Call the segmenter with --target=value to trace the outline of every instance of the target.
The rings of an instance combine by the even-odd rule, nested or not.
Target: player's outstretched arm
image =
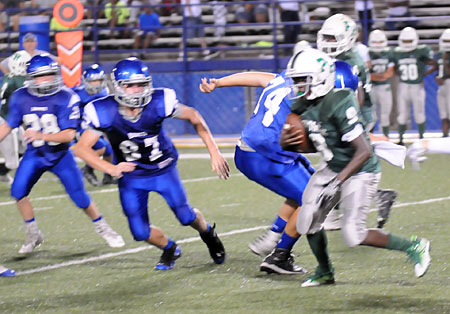
[[[4,123],[0,125],[0,142],[10,133],[12,129],[8,124],[9,123],[4,122]]]
[[[191,107],[179,104],[180,114],[176,116],[179,119],[186,120],[190,122],[194,127],[209,151],[211,163],[212,171],[217,173],[220,179],[221,178],[227,179],[229,176],[230,169],[228,164],[226,160],[222,155],[206,123],[203,118],[198,111]]]
[[[264,72],[242,72],[219,78],[221,79],[212,78],[208,80],[207,78],[202,78],[201,83],[199,86],[200,90],[204,93],[210,93],[215,89],[221,87],[241,86],[256,87],[266,87],[268,84],[276,75],[272,73]]]
[[[43,133],[40,131],[29,128],[25,131],[24,135],[24,139],[26,143],[30,143],[36,140],[41,140],[49,142],[63,143],[67,143],[71,142],[74,138],[76,133],[76,129],[65,129],[59,132],[51,134],[47,133]]]
[[[98,140],[100,138],[100,134],[94,131],[87,129],[83,133],[76,145],[75,144],[72,148],[75,154],[75,155],[79,157],[85,161],[92,167],[96,169],[109,174],[114,177],[120,178],[123,172],[129,172],[133,171],[136,166],[136,164],[129,162],[122,162],[116,165],[112,164],[109,162],[100,158],[99,156],[92,148]]]

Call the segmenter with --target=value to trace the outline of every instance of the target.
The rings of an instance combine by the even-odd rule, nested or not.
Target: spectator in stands
[[[137,6],[141,6],[145,4],[144,1],[136,0],[128,0],[127,3],[128,6],[130,6],[129,9],[130,13],[129,20],[129,25],[132,26],[138,26],[138,20],[140,15],[144,10],[144,8]]]
[[[207,44],[204,35],[204,27],[195,27],[204,23],[203,22],[201,17],[202,11],[200,4],[200,0],[181,0],[181,4],[185,5],[183,10],[184,20],[184,25],[186,28],[184,29],[186,38],[199,38],[203,56],[207,56],[210,52],[207,48]],[[183,48],[183,42],[182,40],[179,46],[181,50],[179,55],[179,59],[182,59],[184,55]]]
[[[12,31],[19,31],[19,18],[22,13],[15,11],[2,11],[0,14],[0,31],[4,31],[8,30],[10,25],[12,25]],[[0,10],[21,9],[25,8],[25,0],[2,0],[0,3]]]
[[[104,9],[105,16],[108,20],[108,26],[112,28],[119,27],[126,27],[127,25],[128,19],[130,15],[130,10],[126,7],[126,3],[122,1],[118,0],[110,0],[105,6],[105,11]],[[129,35],[129,31],[125,30],[118,31],[120,38],[124,38]],[[111,30],[111,37],[115,37],[116,31]]]
[[[264,4],[257,4],[259,5],[251,4],[245,4],[245,5],[238,7],[235,14],[238,23],[242,24],[249,23],[264,23],[268,22],[268,7]]]
[[[139,15],[138,25],[139,29],[137,34],[135,37],[134,48],[137,49],[142,48],[146,49],[150,46],[152,42],[158,38],[160,33],[160,29],[162,26],[159,19],[159,15],[153,11],[152,7],[145,7],[143,13]],[[141,45],[141,41],[142,37],[144,40],[142,47]]]
[[[27,51],[30,56],[32,57],[39,54],[46,53],[48,52],[42,50],[36,49],[38,43],[37,41],[37,37],[32,33],[26,33],[23,38],[22,41],[23,46],[25,51]],[[9,60],[10,57],[6,58],[0,63],[0,69],[4,74],[8,74],[10,72],[8,64]],[[53,60],[57,60],[57,56],[50,55],[50,56]]]
[[[388,7],[388,18],[400,18],[413,17],[409,10],[409,0],[385,0]],[[385,25],[388,30],[394,30],[401,29],[407,26],[414,27],[416,26],[416,20],[410,20],[408,21],[404,21],[400,22],[394,21],[386,22]]]
[[[213,6],[214,21],[214,25],[216,26],[214,33],[214,38],[218,39],[222,38],[225,34],[225,26],[227,22],[226,16],[227,12],[227,8],[226,6],[222,4],[222,2],[226,2],[226,0],[217,0],[210,2]]]
[[[37,12],[41,15],[46,15],[50,17],[53,15],[53,9],[54,5],[59,1],[57,0],[31,0],[31,7],[33,8],[37,8],[42,9]]]
[[[357,13],[359,20],[359,21],[363,27],[362,28],[363,32],[361,40],[364,42],[366,42],[368,34],[372,30],[373,20],[372,20],[374,15],[373,12],[374,6],[373,1],[369,0],[358,0],[360,1],[355,1],[355,10]]]
[[[282,22],[300,22],[299,16],[299,12],[300,8],[298,2],[290,0],[279,0],[278,4],[278,8],[280,12],[280,17]],[[297,42],[297,38],[301,30],[301,25],[284,25],[283,28],[284,41],[282,42],[285,44],[293,44]],[[288,56],[291,54],[291,48],[285,48],[285,52]]]
[[[80,1],[85,5],[85,9],[87,6],[87,18],[90,19],[94,18],[94,12],[95,10],[95,17],[98,18],[104,17],[104,12],[102,8],[99,6],[101,6],[103,1],[101,0],[83,0],[85,1]],[[93,7],[97,7],[94,11],[94,9]]]

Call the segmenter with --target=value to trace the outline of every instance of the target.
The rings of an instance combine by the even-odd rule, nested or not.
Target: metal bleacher
[[[272,48],[270,42],[279,45],[283,40],[282,31],[283,27],[277,10],[269,9],[270,22],[263,24],[237,24],[234,13],[236,6],[244,2],[222,2],[229,5],[228,9],[226,31],[225,36],[218,38],[214,37],[214,17],[211,3],[202,5],[203,13],[202,18],[204,25],[205,39],[211,50],[220,52],[220,58],[273,56],[277,48]],[[84,19],[79,26],[84,32],[84,40],[83,44],[85,52],[84,58],[88,61],[110,60],[137,52],[132,50],[134,41],[133,35],[128,38],[112,39],[110,35],[111,31],[107,26],[107,18],[99,18],[95,20],[91,19]],[[410,12],[419,20],[417,24],[418,33],[422,41],[435,47],[438,39],[443,30],[450,27],[450,1],[446,0],[437,1],[423,0],[411,0],[410,5]],[[174,13],[170,16],[161,16],[160,20],[163,26],[160,36],[147,51],[138,51],[142,57],[150,57],[154,60],[176,60],[179,53],[179,46],[182,40],[183,28],[183,16]],[[354,1],[311,1],[302,1],[308,13],[319,7],[326,7],[330,9],[330,14],[339,12],[355,17],[354,6]],[[5,56],[19,48],[17,32],[5,32],[0,34],[0,54]],[[302,21],[302,31],[298,36],[298,40],[305,40],[314,43],[316,39],[316,35],[322,20],[310,21]],[[375,6],[375,27],[383,29],[388,10],[385,1],[373,1]],[[199,57],[200,44],[198,39],[188,39],[187,43],[189,60]],[[391,45],[396,43],[400,30],[389,31],[385,30]],[[266,42],[270,44],[258,46],[258,49],[253,49],[258,42]],[[135,33],[136,28],[129,27],[130,35]],[[55,47],[52,40],[51,50],[55,52]],[[264,1],[267,5],[270,1]],[[50,32],[52,37],[54,32]]]

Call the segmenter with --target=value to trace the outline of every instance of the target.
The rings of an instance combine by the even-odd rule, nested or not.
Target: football
[[[282,145],[283,149],[290,151],[300,152],[307,153],[311,153],[316,151],[313,144],[309,138],[305,127],[299,115],[293,113],[289,113],[283,128],[289,135],[298,131],[302,137],[301,143],[294,145]]]

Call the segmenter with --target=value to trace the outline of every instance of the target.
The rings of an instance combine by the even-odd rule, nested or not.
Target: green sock
[[[327,247],[327,243],[328,243],[326,234],[324,228],[322,230],[314,234],[308,234],[307,239],[311,249],[319,264],[317,270],[323,273],[332,272],[333,270],[330,258],[328,252]]]
[[[407,250],[413,243],[412,241],[406,238],[392,234],[388,234],[389,239],[388,244],[387,243],[386,248],[392,250],[396,250],[406,252]]]
[[[403,142],[403,136],[406,130],[406,125],[402,124],[399,124],[399,134],[400,142]]]
[[[420,140],[421,139],[425,138],[424,137],[425,127],[425,123],[420,123],[422,124],[418,124],[418,128]]]
[[[382,131],[385,136],[388,137],[389,137],[389,126],[385,126],[387,127],[382,127]]]

